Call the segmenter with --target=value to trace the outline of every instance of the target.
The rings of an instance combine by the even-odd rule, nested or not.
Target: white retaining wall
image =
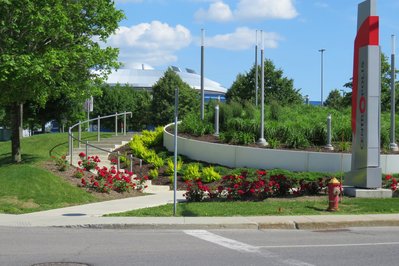
[[[314,172],[327,172],[350,171],[351,165],[351,154],[342,153],[324,152],[293,151],[285,150],[256,148],[223,144],[212,143],[188,139],[182,137],[178,137],[177,146],[178,150],[178,154],[184,155],[194,160],[202,161],[232,167],[246,167],[262,169],[269,169],[280,168],[293,171]],[[399,173],[399,155],[387,155],[385,154],[380,156],[381,160],[382,173]],[[173,124],[170,124],[165,127],[163,137],[164,146],[170,151],[174,151],[174,139],[173,134],[167,133],[166,128]]]

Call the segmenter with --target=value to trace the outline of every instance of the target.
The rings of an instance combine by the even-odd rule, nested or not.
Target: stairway
[[[87,152],[84,144],[80,144],[81,148],[74,148],[73,153],[72,165],[78,166],[78,160],[80,162],[79,153],[84,152],[88,156],[98,156],[100,160],[99,167],[104,167],[111,168],[111,163],[108,158],[109,154],[114,150],[126,144],[131,140],[134,135],[140,133],[127,133],[126,135],[122,135],[114,136],[100,140],[100,142],[96,141],[89,141],[88,144],[99,148],[95,148],[90,146],[87,147]],[[150,180],[146,182],[147,187],[143,192],[150,193],[155,193],[167,191],[171,191],[170,190],[169,186],[152,185]]]

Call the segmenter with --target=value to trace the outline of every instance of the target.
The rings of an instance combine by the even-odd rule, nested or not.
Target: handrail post
[[[72,166],[73,160],[73,134],[71,130],[71,136],[70,134],[71,142],[71,149],[70,156],[71,164]]]
[[[86,157],[86,161],[88,158],[88,142],[86,139],[85,143],[86,147],[85,146]]]
[[[130,172],[133,172],[133,156],[131,153],[129,157],[130,157]]]
[[[70,160],[70,165],[72,165],[72,154],[71,141],[71,137],[70,133],[71,131],[69,128],[68,135],[68,146],[69,144],[68,148]]]
[[[97,141],[100,142],[100,116],[98,116],[97,121]]]
[[[123,131],[124,135],[126,135],[126,126],[127,128],[126,123],[126,111],[124,114],[124,133]]]
[[[79,121],[78,128],[78,148],[82,147],[81,146],[81,121]]]
[[[119,173],[120,165],[120,154],[118,150],[117,155],[117,170]]]
[[[118,119],[117,117],[118,113],[116,111],[115,116],[115,136],[118,136],[118,127],[117,123]]]

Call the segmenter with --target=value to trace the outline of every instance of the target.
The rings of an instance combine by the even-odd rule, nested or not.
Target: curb
[[[223,229],[230,230],[289,230],[322,230],[341,229],[353,227],[390,227],[399,226],[399,220],[381,220],[377,221],[363,220],[357,221],[315,222],[297,222],[293,221],[281,222],[259,223],[254,222],[242,223],[162,223],[130,223],[90,224],[84,224],[56,226],[51,227],[64,228],[76,228],[99,229],[125,229],[148,230],[219,230]]]

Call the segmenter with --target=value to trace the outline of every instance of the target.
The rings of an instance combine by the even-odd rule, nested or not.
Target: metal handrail
[[[118,116],[123,116],[124,121],[123,126],[123,135],[126,135],[127,130],[126,121],[126,117],[129,113],[132,118],[132,112],[125,112],[121,113],[116,113],[112,115],[109,115],[86,120],[85,121],[81,121],[69,127],[68,134],[68,148],[70,160],[70,164],[72,165],[73,159],[73,144],[74,140],[78,141],[78,148],[80,148],[82,142],[85,146],[86,152],[86,156],[88,156],[88,147],[92,147],[96,149],[104,151],[108,153],[113,154],[117,156],[117,169],[119,172],[120,166],[120,154],[121,153],[107,150],[88,143],[88,141],[82,141],[81,136],[81,125],[92,122],[97,121],[97,141],[100,142],[100,120],[108,118],[115,117],[115,135],[118,136]],[[74,137],[72,130],[76,127],[78,127],[78,137]],[[131,166],[131,172],[133,163],[132,162],[133,158],[134,157],[130,156]]]

